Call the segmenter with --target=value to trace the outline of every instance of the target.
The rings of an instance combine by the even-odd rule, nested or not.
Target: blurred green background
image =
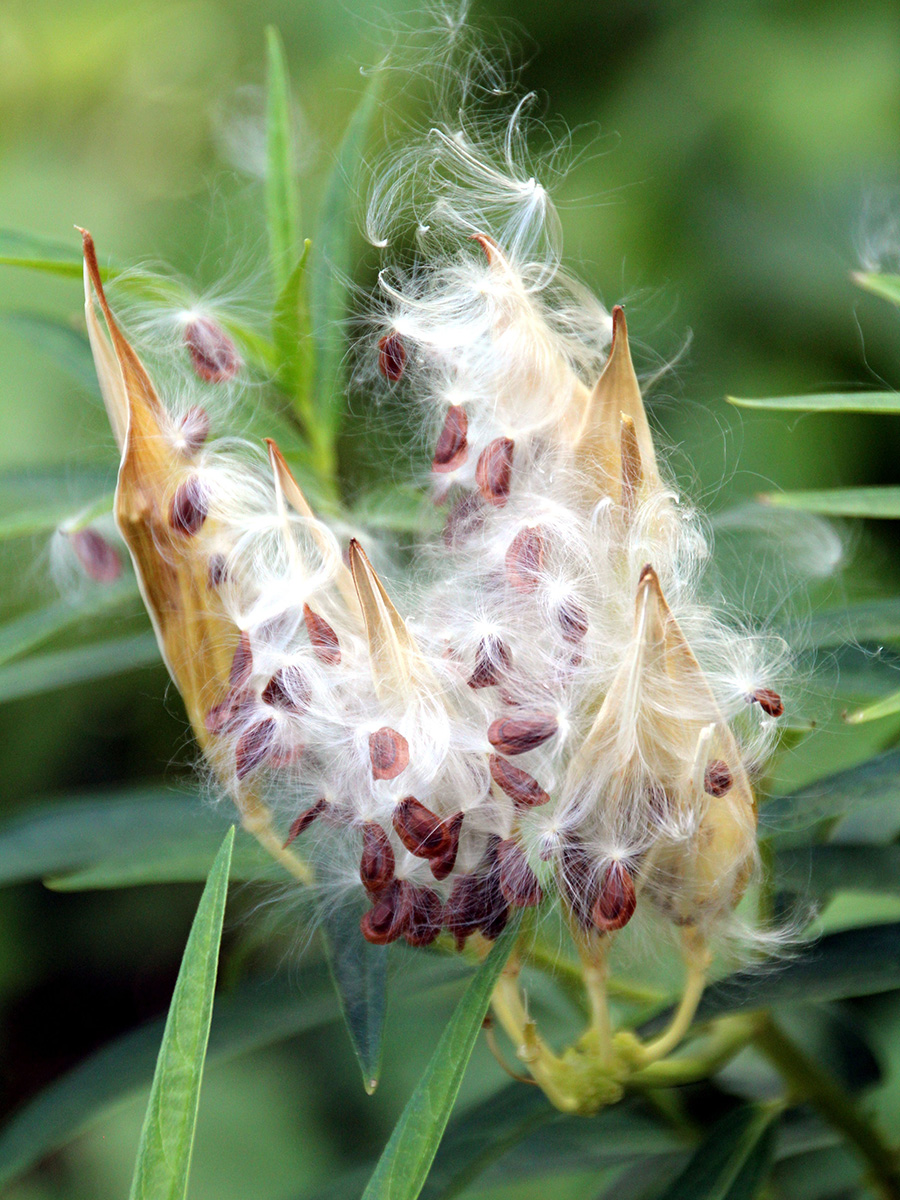
[[[625,299],[640,370],[679,360],[652,390],[656,419],[678,451],[673,462],[692,490],[715,510],[765,489],[898,482],[899,429],[892,418],[810,416],[788,420],[730,409],[723,397],[836,389],[845,384],[900,384],[897,312],[854,288],[849,273],[862,264],[896,267],[883,213],[900,212],[900,13],[894,0],[806,3],[492,0],[473,7],[473,23],[503,30],[526,63],[522,80],[571,131],[577,164],[558,189],[568,264],[610,304]],[[236,110],[264,80],[264,26],[281,28],[304,121],[303,156],[310,200],[361,89],[360,64],[371,64],[421,16],[407,3],[131,0],[3,0],[0,4],[0,223],[77,244],[73,223],[89,226],[103,253],[123,263],[162,261],[202,285],[258,272],[264,250],[259,181],[227,160]],[[95,1047],[166,1007],[198,892],[187,886],[61,896],[33,884],[0,891],[0,1063],[6,1112]],[[334,1174],[368,1158],[382,1144],[449,1011],[452,996],[422,1012],[395,1004],[382,1086],[373,1100],[364,1097],[345,1034],[337,1027],[207,1073],[191,1194],[198,1200],[285,1200],[311,1195]],[[46,796],[186,773],[191,757],[180,706],[160,667],[3,706],[0,787],[6,812]],[[38,351],[0,324],[0,467],[115,459],[104,413]],[[96,1198],[126,1194],[143,1106],[140,1097],[8,1192],[16,1200]],[[895,529],[885,526],[845,534],[850,563],[832,595],[875,594],[897,582]],[[1,309],[33,309],[78,318],[80,286],[0,267]],[[36,591],[50,592],[46,547],[39,540],[2,558],[2,602],[12,614]],[[886,733],[880,726],[867,738],[836,730],[816,750],[838,763],[860,757]],[[240,894],[232,905],[228,940],[234,951],[252,939],[252,895]],[[896,1055],[897,1004],[889,996],[867,1006],[885,1047]],[[470,1097],[497,1086],[504,1078],[481,1046],[465,1086]],[[292,948],[290,931],[251,952],[274,968]],[[543,1186],[521,1184],[491,1193],[524,1197]],[[593,1195],[601,1180],[575,1181],[573,1195]],[[243,128],[245,165],[261,147]],[[896,1094],[884,1092],[884,1111],[900,1114]]]

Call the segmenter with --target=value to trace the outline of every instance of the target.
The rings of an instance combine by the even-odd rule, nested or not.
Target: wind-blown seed
[[[489,503],[498,507],[505,505],[509,495],[511,483],[512,460],[515,442],[505,436],[493,440],[482,452],[476,466],[476,481],[482,497]]]
[[[540,526],[524,527],[518,532],[507,550],[505,558],[505,567],[507,580],[514,589],[525,594],[533,592],[540,582],[540,574],[543,566],[545,550],[544,537]]]
[[[750,698],[751,702],[756,702],[766,714],[774,718],[777,718],[783,715],[784,707],[782,699],[774,690],[766,688],[756,689]]]
[[[319,660],[330,665],[338,665],[341,661],[341,653],[339,641],[336,633],[329,623],[310,608],[308,604],[304,604],[303,613],[308,635],[314,652]]]
[[[550,796],[531,775],[508,761],[499,755],[491,755],[489,759],[489,767],[492,778],[499,788],[520,807],[527,808],[540,806],[549,802]]]
[[[721,760],[713,760],[707,764],[704,773],[704,790],[713,797],[720,797],[726,794],[731,788],[733,784],[733,776],[728,764]]]
[[[591,914],[594,925],[602,932],[614,932],[624,927],[630,920],[636,908],[636,892],[631,874],[622,863],[615,862],[610,865],[600,886],[599,894],[593,906]]]
[[[102,535],[89,528],[69,533],[69,540],[73,550],[86,575],[97,583],[112,583],[120,577],[122,572],[122,564],[118,552]]]
[[[363,848],[360,866],[360,877],[364,886],[371,896],[376,897],[394,880],[395,857],[387,834],[377,822],[366,822],[363,826]]]
[[[383,727],[369,736],[369,751],[373,777],[380,780],[392,779],[399,775],[409,763],[409,749],[407,741],[400,733],[388,727]]]
[[[557,870],[557,876],[561,892],[573,915],[584,929],[590,929],[593,923],[593,911],[599,890],[591,859],[583,845],[579,841],[569,840],[563,847]]]
[[[263,701],[278,709],[300,715],[308,710],[311,697],[311,691],[308,680],[300,668],[294,665],[289,665],[276,671],[263,690],[262,695]]]
[[[528,715],[511,716],[498,718],[489,726],[488,737],[491,744],[502,753],[512,756],[524,753],[541,745],[555,735],[558,729],[557,719],[552,714],[540,713],[533,713]]]
[[[237,776],[239,780],[244,778],[258,768],[271,755],[276,729],[276,720],[270,717],[257,722],[244,732],[238,740],[235,750],[235,764]]]
[[[573,597],[568,597],[558,606],[557,617],[564,639],[571,644],[577,645],[583,641],[588,631],[589,625],[587,614],[581,605]]]
[[[407,358],[406,350],[400,337],[395,332],[382,337],[379,341],[379,369],[384,376],[392,382],[398,382],[403,375]]]
[[[504,839],[497,845],[497,860],[499,868],[498,882],[500,890],[508,903],[514,907],[526,907],[540,904],[543,897],[543,893],[536,876],[529,865],[521,848],[514,839]]]
[[[234,343],[221,327],[206,317],[196,317],[187,323],[184,330],[184,339],[197,375],[206,382],[217,383],[227,381],[236,375],[241,366],[241,360]]]
[[[282,847],[287,848],[323,813],[327,806],[327,802],[324,798],[320,798],[296,818],[291,824],[289,828],[288,836]]]
[[[462,406],[454,405],[448,409],[445,421],[437,442],[431,468],[437,473],[445,473],[453,471],[465,461],[468,453],[467,435],[468,421],[466,411]]]
[[[504,670],[512,664],[508,648],[498,637],[490,636],[481,640],[476,653],[475,669],[467,681],[469,687],[479,689],[497,684],[502,676]]]
[[[193,453],[200,449],[206,440],[210,427],[210,420],[207,411],[199,406],[191,406],[180,421],[180,434],[185,451]]]
[[[193,536],[200,530],[208,515],[208,494],[206,488],[197,476],[190,476],[177,487],[170,502],[169,511],[169,522],[174,531],[185,536]]]

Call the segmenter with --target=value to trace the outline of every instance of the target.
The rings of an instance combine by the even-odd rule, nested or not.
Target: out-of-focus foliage
[[[177,793],[145,819],[135,787],[160,778],[182,786],[193,753],[132,589],[116,595],[104,615],[105,651],[85,647],[78,606],[61,605],[50,578],[47,539],[59,498],[108,494],[116,457],[81,339],[77,222],[90,226],[116,263],[165,261],[201,287],[218,284],[251,302],[265,287],[264,26],[278,25],[300,107],[294,155],[303,177],[304,219],[320,205],[339,142],[369,83],[358,72],[424,18],[412,4],[215,1],[6,0],[0,30],[0,226],[50,238],[74,266],[68,280],[3,266],[0,308],[0,561],[4,630],[0,643],[0,773],[4,828],[0,835],[0,1058],[8,1113],[60,1078],[43,1111],[23,1109],[0,1148],[21,1166],[58,1149],[9,1188],[13,1200],[62,1200],[126,1194],[160,1030],[138,1042],[127,1032],[166,1011],[200,889],[222,831],[212,812],[189,829]],[[571,131],[574,168],[559,184],[568,262],[609,303],[626,299],[641,371],[660,374],[650,398],[679,477],[716,510],[758,493],[895,485],[900,424],[890,411],[789,414],[728,407],[724,397],[887,391],[898,384],[897,310],[854,286],[850,271],[896,271],[900,252],[900,34],[894,4],[695,3],[492,0],[473,9],[475,23],[514,17],[528,63],[523,76]],[[310,946],[302,974],[292,967],[302,936],[256,912],[260,894],[235,888],[223,948],[223,1025],[214,1020],[190,1193],[196,1200],[343,1195],[359,1195],[462,990],[450,979],[434,990],[400,957],[383,1053],[385,1071],[374,1099],[365,1097],[350,1044],[313,968],[320,950]],[[872,1069],[847,1079],[888,1128],[900,1125],[900,998],[889,955],[900,917],[893,844],[900,831],[896,761],[890,754],[826,786],[816,783],[768,809],[782,887],[828,898],[819,919],[825,963],[850,964],[852,982],[802,961],[767,982],[831,1001],[837,1029],[852,1021],[870,1048],[833,1033],[826,1041]],[[690,1097],[666,1127],[631,1101],[589,1122],[559,1117],[535,1090],[509,1083],[479,1042],[425,1195],[555,1196],[632,1195],[654,1182],[680,1195],[703,1156],[689,1157],[711,1096]],[[832,616],[796,614],[797,644],[819,647],[812,706],[824,727],[781,760],[775,792],[861,762],[895,738],[898,718],[844,726],[839,711],[892,698],[897,682],[895,529],[890,521],[844,535],[845,569],[821,590]],[[772,1142],[768,1111],[752,1104],[726,1115],[738,1173],[774,1156],[777,1194],[796,1195],[797,1179],[821,1176],[856,1187],[860,1168],[822,1124],[798,1109]],[[85,858],[71,852],[106,786],[125,793],[110,803],[108,834]],[[736,1061],[719,1084],[730,1095],[767,1094],[759,1063]],[[360,450],[349,426],[340,447],[346,471],[376,477],[378,447]],[[84,1060],[101,1100],[88,1112],[64,1073]],[[274,985],[265,1003],[248,1004],[238,983],[249,963]],[[6,517],[24,505],[35,515],[26,538],[5,538]],[[535,982],[535,998],[564,1029],[574,1014]],[[811,850],[788,835],[813,827],[835,839]],[[815,1056],[819,1007],[806,1011],[805,1049]],[[17,813],[55,796],[36,827]],[[488,1111],[497,1136],[487,1147],[477,1137]],[[174,883],[145,888],[164,862]],[[0,238],[0,258],[30,249]],[[387,91],[393,112],[415,101]],[[254,858],[237,840],[235,866]],[[341,356],[325,347],[336,378]]]

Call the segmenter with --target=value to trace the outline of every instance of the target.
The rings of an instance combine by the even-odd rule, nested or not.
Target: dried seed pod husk
[[[440,934],[443,922],[443,906],[440,898],[433,888],[410,886],[409,915],[406,923],[404,936],[409,946],[424,947],[430,945]]]
[[[500,437],[493,440],[480,454],[476,467],[476,482],[482,497],[489,503],[497,507],[505,505],[510,494],[514,441],[505,437]]]
[[[476,653],[475,669],[467,681],[469,688],[478,689],[498,684],[504,671],[511,665],[510,653],[503,641],[496,637],[490,636],[481,640]]]
[[[232,379],[240,369],[242,364],[234,342],[220,326],[206,317],[199,316],[189,320],[184,329],[184,339],[197,375],[206,382],[219,383]]]
[[[178,485],[170,501],[168,517],[170,525],[175,532],[186,537],[192,537],[200,531],[209,514],[209,498],[207,489],[198,476],[192,475]]]
[[[770,688],[760,688],[755,691],[750,698],[751,702],[756,702],[767,715],[774,718],[782,717],[784,710],[784,704],[779,694]]]
[[[392,382],[398,382],[403,376],[407,359],[407,353],[402,341],[398,334],[392,333],[381,337],[378,344],[379,350],[379,369],[383,376]]]
[[[727,763],[720,759],[709,761],[704,772],[703,786],[706,793],[717,798],[725,795],[731,788],[734,782],[732,773]]]
[[[544,895],[534,872],[528,863],[520,846],[514,839],[504,839],[497,845],[498,882],[501,893],[511,907],[525,907],[539,905]]]
[[[87,576],[94,581],[100,583],[113,583],[120,577],[122,572],[122,564],[118,552],[104,537],[95,530],[87,528],[72,532],[68,536],[74,553]]]
[[[437,473],[446,473],[454,471],[465,461],[468,451],[467,437],[468,421],[466,411],[462,406],[454,405],[448,409],[444,424],[437,442],[431,468]]]
[[[288,836],[283,844],[283,848],[286,848],[300,836],[327,808],[327,802],[324,798],[320,798],[315,803],[294,819],[289,828]]]
[[[258,721],[252,725],[239,737],[235,749],[235,766],[237,777],[240,781],[260,767],[272,754],[277,722],[272,717]]]
[[[498,755],[491,755],[489,759],[489,767],[492,778],[499,788],[515,802],[518,807],[529,808],[546,804],[550,799],[549,795],[530,774]]]
[[[363,826],[363,848],[360,867],[360,878],[370,896],[376,897],[394,880],[395,857],[388,837],[383,828],[376,822],[366,822]]]
[[[331,665],[338,665],[341,660],[341,652],[338,637],[331,625],[311,609],[308,604],[304,604],[304,620],[310,641],[317,658],[324,663]]]
[[[614,932],[624,927],[630,920],[636,908],[636,891],[631,872],[620,862],[612,862],[608,868],[600,885],[599,892],[591,911],[591,919],[598,930],[605,933]]]
[[[405,769],[409,762],[409,748],[406,739],[397,731],[389,727],[383,727],[369,736],[369,752],[373,777],[379,780],[387,780],[395,778]]]
[[[558,729],[557,717],[546,713],[529,713],[520,715],[497,718],[490,726],[488,732],[488,740],[501,753],[512,756],[524,753],[536,748],[554,736]]]
[[[506,553],[505,560],[506,579],[514,589],[525,594],[533,592],[539,586],[545,551],[545,540],[541,526],[530,526],[522,529],[516,534]]]

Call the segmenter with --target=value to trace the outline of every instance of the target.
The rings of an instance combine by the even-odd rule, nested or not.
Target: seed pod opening
[[[437,442],[431,468],[437,473],[445,473],[453,471],[465,461],[468,451],[467,438],[468,420],[466,411],[462,406],[454,405],[448,409],[445,421]]]
[[[303,613],[307,632],[314,652],[319,660],[330,665],[338,665],[341,661],[341,653],[339,641],[336,633],[329,623],[310,608],[308,604],[304,604]]]
[[[600,890],[591,912],[593,923],[601,932],[614,932],[624,927],[630,920],[636,908],[636,892],[631,874],[622,863],[614,862],[609,867],[600,886]]]
[[[491,442],[480,454],[476,467],[476,481],[482,497],[489,503],[497,507],[505,506],[510,492],[514,443],[510,438],[500,437]]]
[[[549,795],[530,774],[498,755],[491,755],[489,761],[490,774],[496,785],[520,807],[536,807],[547,803],[550,799]]]
[[[528,714],[498,718],[489,726],[488,739],[493,746],[503,754],[513,756],[527,752],[541,745],[555,735],[558,729],[557,719],[551,714],[541,713]]]
[[[369,736],[369,751],[373,777],[380,780],[394,779],[405,769],[409,762],[409,749],[407,741],[400,733],[388,727],[383,727]]]

